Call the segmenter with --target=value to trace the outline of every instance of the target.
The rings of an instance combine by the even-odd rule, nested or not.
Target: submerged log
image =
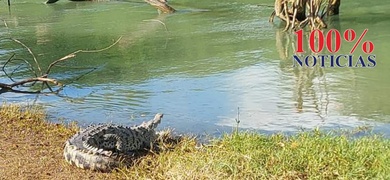
[[[49,4],[51,4],[57,2],[59,0],[48,0],[44,3]]]
[[[159,13],[174,13],[176,10],[167,4],[169,2],[166,0],[143,0],[152,6],[156,8],[157,8]],[[48,0],[44,3],[49,4],[51,4],[56,2],[59,0]],[[70,0],[73,1],[93,1],[91,0]]]
[[[159,13],[174,13],[176,10],[167,4],[167,0],[143,0],[154,7],[158,9]]]

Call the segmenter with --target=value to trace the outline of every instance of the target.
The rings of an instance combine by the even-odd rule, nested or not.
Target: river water
[[[93,50],[105,48],[121,37],[120,42],[107,50],[94,53],[82,53],[52,69],[50,76],[59,80],[67,86],[58,94],[37,94],[4,93],[0,95],[0,101],[25,104],[38,104],[44,107],[52,121],[77,121],[82,126],[94,123],[111,122],[129,125],[148,119],[158,112],[165,114],[161,127],[171,127],[181,132],[218,135],[222,132],[230,132],[239,117],[241,128],[257,130],[261,132],[293,132],[303,128],[350,128],[363,125],[374,126],[375,131],[390,135],[390,62],[386,60],[390,54],[390,35],[389,6],[384,0],[369,4],[362,0],[344,0],[340,15],[329,22],[330,27],[343,31],[350,28],[355,30],[358,36],[365,28],[370,29],[362,41],[369,40],[375,44],[376,68],[303,68],[293,67],[292,59],[294,36],[282,32],[280,21],[270,24],[268,18],[272,11],[272,2],[263,0],[244,0],[240,1],[226,0],[221,2],[176,0],[169,1],[179,12],[171,15],[158,15],[154,8],[141,1],[72,2],[63,0],[50,5],[34,0],[12,1],[9,11],[5,1],[1,1],[0,17],[6,25],[0,25],[0,66],[13,54],[15,59],[24,59],[34,65],[31,55],[19,44],[12,41],[10,37],[20,40],[33,51],[43,70],[52,62],[77,50]],[[13,61],[6,69],[16,80],[33,76],[26,66],[19,66],[21,61]],[[353,44],[344,41],[338,54],[348,54]],[[11,82],[4,73],[0,71],[0,82]],[[359,45],[354,55],[363,54]],[[24,90],[36,90],[36,88],[20,88]]]

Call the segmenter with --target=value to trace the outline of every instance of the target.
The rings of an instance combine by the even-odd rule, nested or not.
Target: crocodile
[[[158,136],[155,129],[161,121],[163,114],[157,113],[153,119],[147,122],[144,122],[140,125],[131,127],[127,127],[113,124],[99,124],[90,126],[80,131],[68,140],[65,142],[64,153],[65,160],[69,163],[83,169],[89,169],[97,171],[107,172],[112,170],[128,160],[127,163],[142,155],[145,155],[148,149],[152,148],[154,143]]]

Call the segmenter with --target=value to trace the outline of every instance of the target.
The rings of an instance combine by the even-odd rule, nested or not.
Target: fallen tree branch
[[[167,0],[143,0],[146,2],[156,8],[157,8],[159,13],[174,13],[176,10],[167,4]],[[44,3],[49,4],[51,4],[56,2],[59,0],[48,0]],[[72,0],[75,1],[77,0]],[[84,0],[87,1],[89,0]]]
[[[33,65],[26,60],[22,59],[15,59],[13,54],[6,62],[1,69],[6,75],[13,83],[9,84],[5,83],[0,83],[0,94],[6,92],[12,91],[13,92],[40,93],[40,91],[33,92],[16,90],[13,88],[31,83],[33,84],[31,86],[38,82],[42,83],[41,91],[45,86],[52,92],[54,92],[52,88],[49,83],[53,84],[60,87],[55,91],[57,92],[62,89],[64,85],[55,79],[49,78],[48,77],[53,67],[60,63],[68,60],[74,57],[79,53],[95,53],[103,51],[108,49],[114,46],[120,41],[122,37],[119,37],[114,43],[109,46],[102,49],[94,50],[78,50],[71,53],[61,58],[56,60],[48,65],[48,66],[44,75],[42,69],[40,66],[37,59],[34,54],[32,50],[26,45],[17,39],[11,38],[13,41],[23,46],[29,53],[32,57],[36,65],[38,72],[35,70]],[[15,61],[20,60],[29,66],[29,70],[33,73],[35,77],[26,79],[19,81],[15,81],[12,77],[13,71],[10,76],[6,71],[5,68],[11,61]],[[159,13],[174,13],[176,10],[167,4],[167,0],[143,0],[154,7],[158,9]],[[48,4],[57,2],[59,0],[48,0],[46,3]],[[156,20],[149,20],[152,21],[157,21],[165,26],[166,31],[167,29],[166,25],[162,21]],[[6,21],[3,21],[6,28],[8,28]],[[14,73],[16,70],[14,68]]]
[[[81,53],[95,53],[107,50],[109,49],[118,43],[122,38],[123,37],[119,37],[114,43],[107,47],[101,49],[95,50],[78,50],[63,57],[53,62],[49,65],[47,69],[46,74],[49,74],[51,70],[52,67],[59,63],[63,61],[65,61],[71,58],[76,57],[76,54]]]
[[[42,90],[45,85],[51,92],[56,93],[63,89],[64,85],[57,80],[52,78],[48,77],[51,70],[55,65],[59,63],[70,59],[76,56],[77,53],[95,53],[107,50],[114,46],[120,41],[122,37],[120,37],[112,44],[104,48],[96,50],[78,50],[63,57],[53,62],[48,66],[45,74],[43,74],[38,62],[35,56],[30,48],[18,40],[14,39],[13,40],[18,43],[24,46],[33,57],[34,61],[39,68],[39,77],[37,73],[29,62],[23,59],[13,59],[14,53],[5,63],[1,69],[6,75],[13,83],[8,84],[6,83],[0,83],[0,93],[10,92],[29,93],[39,93],[42,91],[22,91],[13,89],[16,87],[23,86],[29,83],[36,84],[34,83],[41,82],[42,84]],[[6,66],[13,60],[22,60],[25,64],[29,65],[31,71],[34,73],[35,77],[24,79],[19,81],[15,81],[5,70]],[[53,84],[59,87],[55,92],[49,84]],[[93,71],[89,71],[89,73]],[[95,70],[96,68],[92,69]]]
[[[168,5],[166,0],[143,0],[154,7],[158,9],[159,13],[174,13],[176,10],[170,6]]]
[[[28,65],[29,67],[29,69],[32,73],[33,71],[34,77],[38,77],[38,76],[34,70],[33,66],[26,60],[24,59],[15,59],[14,56],[15,58],[15,53],[13,53],[9,59],[4,63],[1,69],[4,73],[11,81],[15,82],[15,80],[13,80],[12,76],[13,74],[18,68],[15,68],[11,73],[11,75],[10,75],[6,72],[5,67],[12,61],[22,61],[23,63]],[[22,65],[18,66],[20,67]]]
[[[23,43],[16,39],[12,38],[11,38],[12,40],[20,44],[25,48],[27,49],[29,53],[33,58],[33,59],[36,64],[40,74],[42,73],[41,67],[40,66],[34,54],[30,48],[28,47]]]
[[[41,77],[31,78],[22,80],[11,84],[8,84],[0,83],[0,87],[2,88],[11,89],[14,87],[26,84],[27,83],[36,82],[40,81],[38,82],[49,82],[54,84],[58,86],[62,86],[62,84],[57,81],[57,80],[49,78],[47,78],[43,76]]]

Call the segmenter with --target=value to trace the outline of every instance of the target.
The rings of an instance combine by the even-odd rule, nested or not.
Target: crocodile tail
[[[103,154],[96,153],[92,153],[89,151],[80,149],[73,145],[68,141],[65,143],[64,154],[65,160],[70,164],[71,164],[83,169],[89,169],[97,171],[106,172],[108,172],[119,165],[120,161],[117,160],[116,156],[117,155],[107,156]]]

